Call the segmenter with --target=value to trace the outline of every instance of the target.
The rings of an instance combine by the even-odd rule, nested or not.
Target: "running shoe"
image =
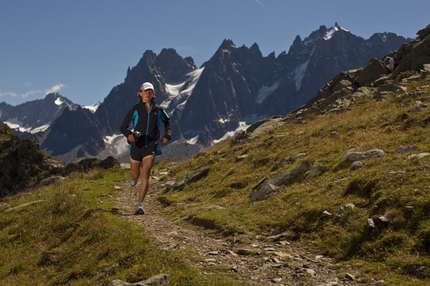
[[[136,215],[143,215],[144,213],[144,211],[143,206],[141,202],[138,202],[136,205],[134,213]]]
[[[137,183],[137,179],[136,181],[131,178],[130,179],[130,186],[132,186],[132,187],[136,185]]]

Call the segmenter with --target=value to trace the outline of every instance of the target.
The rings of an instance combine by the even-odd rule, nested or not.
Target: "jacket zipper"
[[[149,111],[147,106],[145,103],[145,107],[147,111],[147,124],[145,140],[145,148],[148,147],[148,138],[149,132],[150,120],[150,116],[152,109],[152,102],[150,105]]]

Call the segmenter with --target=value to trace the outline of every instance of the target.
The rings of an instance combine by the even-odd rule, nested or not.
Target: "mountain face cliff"
[[[119,127],[126,113],[138,100],[136,94],[142,82],[149,81],[154,84],[157,103],[167,110],[171,118],[173,130],[172,144],[163,148],[163,152],[174,160],[184,159],[230,134],[230,136],[262,118],[278,115],[284,115],[302,106],[315,96],[328,80],[339,72],[365,66],[372,58],[379,59],[411,40],[392,33],[378,33],[366,40],[336,25],[330,28],[322,26],[303,40],[298,35],[287,52],[283,52],[276,57],[274,52],[264,57],[256,43],[249,48],[244,46],[236,47],[232,40],[224,40],[211,58],[198,69],[192,59],[179,56],[174,49],[163,49],[158,56],[151,51],[146,51],[136,66],[128,69],[124,82],[114,87],[101,104],[94,114],[80,108],[71,108],[63,111],[46,131],[36,136],[42,149],[66,162],[88,157],[97,157],[111,155],[118,157],[126,153],[125,139],[119,135]],[[10,107],[2,103],[0,121],[9,121],[5,111],[11,114]]]
[[[46,95],[44,99],[26,102],[15,107],[3,102],[0,103],[0,120],[15,128],[19,125],[18,133],[32,131],[33,134],[48,129],[51,124],[60,116],[65,109],[72,110],[77,109],[79,105],[73,103],[73,102],[57,93],[51,93]]]
[[[296,38],[288,53],[283,53],[276,57],[273,53],[264,58],[257,44],[253,44],[250,48],[242,47],[237,48],[231,40],[225,40],[211,59],[207,62],[201,75],[183,109],[180,118],[181,135],[188,140],[198,136],[197,142],[204,146],[208,146],[212,142],[221,138],[228,132],[250,124],[261,118],[277,115],[284,115],[304,104],[316,95],[319,89],[333,76],[341,71],[357,68],[364,66],[373,58],[381,59],[385,55],[399,47],[408,40],[392,33],[379,33],[366,40],[353,34],[337,25],[328,29],[323,26],[303,40]]]

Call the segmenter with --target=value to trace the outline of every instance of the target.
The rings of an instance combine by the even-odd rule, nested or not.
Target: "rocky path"
[[[202,232],[181,226],[160,215],[159,210],[163,207],[157,202],[157,198],[161,193],[162,187],[152,180],[150,189],[144,203],[145,215],[133,215],[134,205],[137,200],[138,188],[129,186],[126,181],[120,189],[120,194],[117,199],[117,206],[124,218],[137,224],[144,226],[146,236],[153,240],[153,242],[161,248],[173,251],[181,249],[193,254],[186,258],[203,273],[210,275],[215,273],[232,277],[249,285],[355,285],[354,278],[346,273],[337,273],[337,265],[331,263],[330,259],[322,256],[313,254],[288,241],[283,240],[283,235],[256,239],[244,238],[228,240],[211,237]]]

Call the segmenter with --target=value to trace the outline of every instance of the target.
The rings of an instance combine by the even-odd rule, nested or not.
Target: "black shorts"
[[[130,156],[133,160],[138,161],[142,161],[144,157],[149,156],[155,156],[156,154],[156,149],[155,147],[139,148],[134,144],[132,144],[130,150]]]

